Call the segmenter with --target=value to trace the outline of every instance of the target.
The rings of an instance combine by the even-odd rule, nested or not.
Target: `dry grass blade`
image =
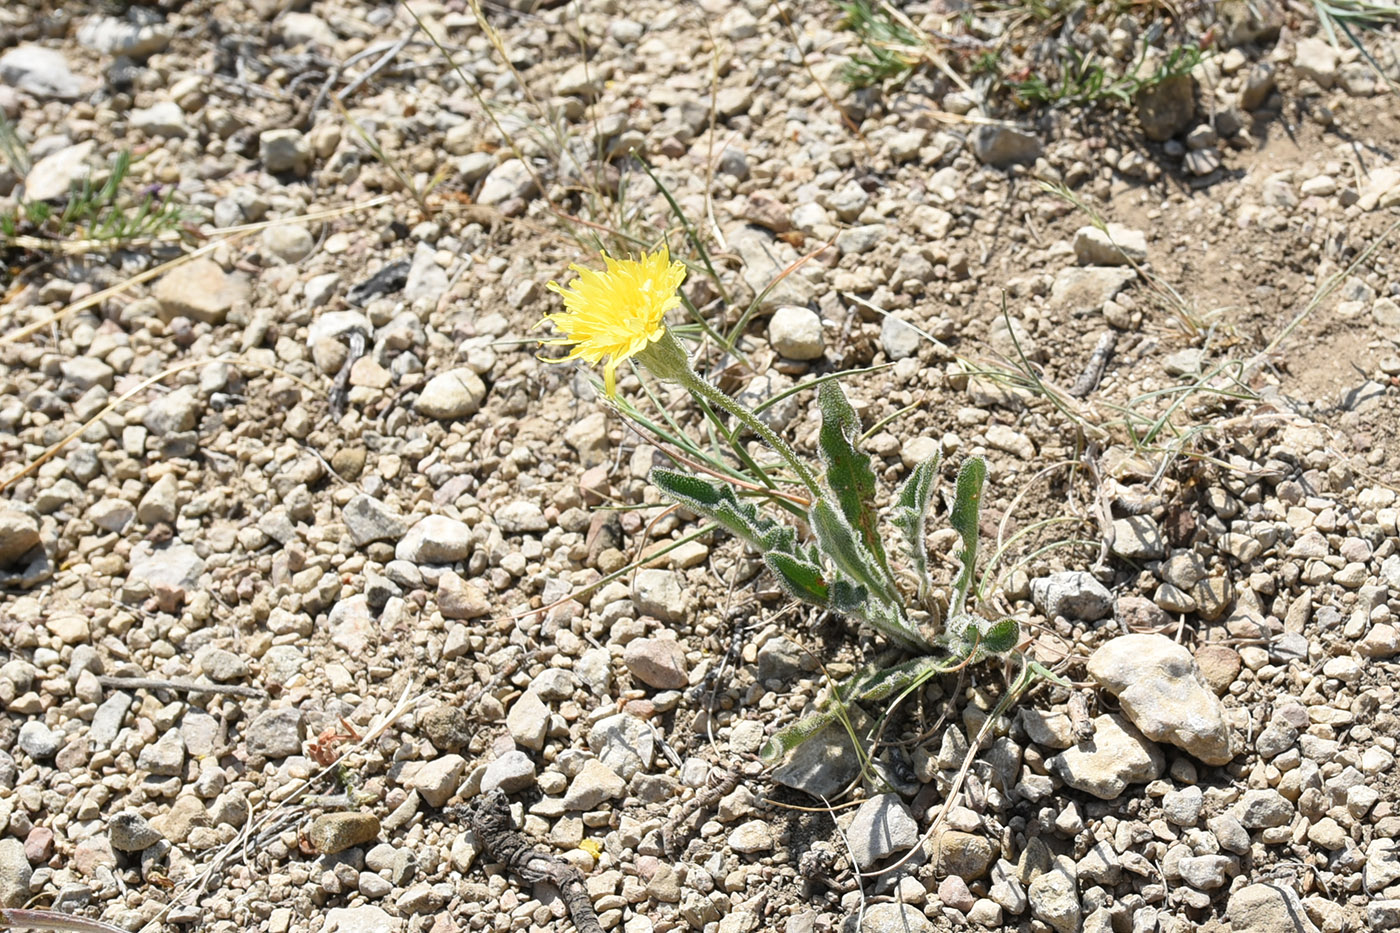
[[[61,931],[68,933],[127,933],[122,928],[99,921],[67,915],[55,911],[8,908],[0,908],[0,930],[14,930],[27,929]]]
[[[0,336],[0,347],[20,341],[58,322],[68,315],[95,306],[136,286],[152,280],[192,260],[211,253],[221,245],[269,228],[294,223],[315,223],[377,207],[393,200],[394,195],[383,195],[361,203],[302,215],[219,229],[212,232],[210,242],[182,256],[131,277],[118,284],[94,293],[59,310],[46,318]]]

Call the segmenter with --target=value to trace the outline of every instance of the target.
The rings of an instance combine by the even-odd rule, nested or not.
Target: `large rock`
[[[1225,917],[1229,922],[1232,933],[1318,933],[1317,929],[1309,919],[1298,895],[1292,888],[1279,884],[1256,883],[1240,888],[1231,895],[1226,906]]]
[[[631,780],[638,772],[651,768],[655,752],[655,736],[652,729],[643,721],[625,713],[618,713],[598,721],[590,730],[587,737],[587,744],[601,762],[613,771],[624,781]]]
[[[1090,676],[1118,699],[1124,714],[1149,740],[1172,743],[1208,765],[1224,765],[1234,757],[1234,747],[1221,702],[1206,682],[1189,651],[1165,636],[1153,634],[1131,634],[1115,638],[1091,654],[1087,665]]]
[[[919,841],[920,833],[917,824],[901,799],[896,794],[883,794],[866,800],[856,812],[846,832],[857,866],[862,870],[867,870],[886,857],[913,847]]]
[[[1083,226],[1076,231],[1073,242],[1073,247],[1078,261],[1083,265],[1114,266],[1145,262],[1147,258],[1147,242],[1145,233],[1116,223],[1109,223],[1106,230],[1092,225]]]
[[[342,516],[355,546],[360,547],[375,541],[396,541],[404,535],[407,525],[402,517],[389,509],[379,500],[361,493],[352,499],[343,507]]]
[[[1130,268],[1106,266],[1068,267],[1057,274],[1051,290],[1050,306],[1055,309],[1077,314],[1100,312],[1107,301],[1113,298],[1136,278],[1136,272]]]
[[[467,417],[478,411],[487,391],[486,386],[474,371],[465,367],[438,374],[425,385],[415,404],[415,410],[425,416],[440,420],[453,420]]]
[[[817,733],[793,750],[788,760],[774,771],[772,777],[775,782],[794,789],[803,791],[818,799],[835,794],[851,782],[860,771],[861,760],[844,725],[835,722]],[[858,735],[870,725],[869,719],[858,710],[852,710],[851,723]]]
[[[25,178],[25,199],[30,202],[54,200],[67,197],[73,187],[81,183],[92,171],[91,160],[97,144],[91,139],[50,153],[32,165]]]
[[[1086,621],[1097,621],[1111,614],[1114,600],[1108,590],[1089,573],[1084,571],[1065,571],[1034,579],[1031,584],[1032,600],[1035,606],[1049,618],[1061,617]]]
[[[162,277],[155,287],[154,296],[159,304],[160,316],[167,321],[179,315],[207,324],[222,324],[235,303],[247,300],[250,291],[248,280],[240,273],[226,274],[218,264],[208,258],[199,258],[183,264]]]
[[[144,585],[152,590],[164,589],[189,593],[197,586],[205,565],[194,548],[183,544],[173,544],[164,548],[154,549],[147,546],[138,546],[132,550],[127,581],[128,586]]]
[[[1151,140],[1159,142],[1167,140],[1188,128],[1194,120],[1195,108],[1195,79],[1188,74],[1176,76],[1143,88],[1137,95],[1135,100],[1138,118],[1144,133]]]
[[[675,639],[640,638],[629,642],[624,649],[623,662],[633,677],[650,687],[664,690],[681,689],[688,685],[688,668],[684,650]]]
[[[1323,90],[1329,89],[1336,83],[1339,58],[1339,51],[1323,37],[1315,36],[1301,39],[1297,42],[1293,66],[1298,73],[1313,80]]]
[[[1027,894],[1033,916],[1045,923],[1058,933],[1079,933],[1081,926],[1081,911],[1075,862],[1066,856],[1060,856],[1050,870],[1042,873],[1031,880],[1027,889]]]
[[[909,904],[901,903],[879,903],[870,906],[864,913],[858,933],[931,933],[935,928],[920,909]]]
[[[274,174],[291,173],[298,176],[304,176],[309,173],[312,161],[312,155],[309,144],[304,134],[298,130],[290,128],[274,128],[262,132],[259,137],[259,155],[267,171]]]
[[[246,748],[249,755],[258,755],[268,758],[283,758],[300,753],[305,733],[305,721],[301,711],[294,708],[281,708],[264,711],[250,722],[245,731]]]
[[[1094,720],[1094,733],[1091,738],[1052,757],[1046,762],[1049,769],[1067,785],[1105,800],[1119,797],[1130,783],[1145,783],[1161,776],[1166,762],[1161,751],[1126,720],[1116,715],[1101,715]]]
[[[768,231],[754,226],[744,226],[731,233],[729,241],[731,248],[740,258],[740,274],[756,295],[763,294],[759,308],[763,313],[774,311],[783,306],[806,306],[815,296],[815,288],[810,280],[800,273],[783,276],[784,271],[799,258],[796,250],[784,241],[778,240]]]
[[[14,837],[0,840],[0,907],[12,908],[24,906],[30,896],[29,886],[32,874],[32,870],[24,850],[24,842]]]
[[[1000,125],[980,125],[971,133],[970,140],[973,153],[980,162],[996,168],[1005,168],[1013,164],[1033,164],[1041,153],[1041,141],[1033,134],[1012,126]]]
[[[478,203],[488,206],[499,205],[513,199],[525,199],[531,196],[537,189],[534,175],[527,164],[515,158],[504,161],[486,175],[477,198]]]
[[[29,551],[41,544],[39,522],[33,517],[17,510],[3,509],[0,513],[0,567],[7,567],[18,564]]]
[[[824,343],[821,320],[815,312],[803,307],[786,306],[777,309],[769,323],[769,340],[775,351],[787,358],[797,360],[814,360],[823,357]]]
[[[471,552],[471,530],[465,523],[445,516],[430,515],[425,517],[412,526],[397,544],[395,554],[396,558],[419,564],[446,564],[468,559]]]
[[[334,854],[357,845],[362,845],[376,839],[380,832],[380,821],[374,814],[359,812],[336,812],[321,815],[314,820],[307,834],[316,851],[323,854]]]
[[[633,582],[632,593],[633,600],[639,611],[666,622],[677,622],[685,619],[689,603],[682,585],[683,578],[674,571],[655,569],[645,569],[638,572]]]
[[[106,16],[94,16],[87,19],[77,30],[76,38],[80,45],[109,56],[125,56],[136,60],[166,49],[175,30],[166,24],[156,21],[138,21],[135,17],[128,19]]]
[[[113,816],[108,825],[109,838],[112,848],[122,852],[130,853],[139,852],[162,840],[164,836],[135,810],[124,810]]]
[[[65,58],[60,52],[35,45],[21,45],[6,52],[0,59],[0,81],[39,98],[74,99],[83,93],[84,82],[72,73]]]

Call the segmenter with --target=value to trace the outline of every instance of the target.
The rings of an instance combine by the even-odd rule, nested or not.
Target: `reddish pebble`
[[[54,832],[47,827],[35,826],[29,832],[24,843],[24,852],[31,865],[38,865],[46,863],[52,856],[54,847]]]

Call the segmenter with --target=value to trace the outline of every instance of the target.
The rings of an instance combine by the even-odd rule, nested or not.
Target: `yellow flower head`
[[[564,336],[547,344],[573,346],[572,352],[555,363],[580,358],[592,364],[604,361],[605,387],[609,396],[615,395],[615,370],[621,362],[645,350],[666,333],[663,320],[666,313],[680,304],[679,287],[686,274],[682,263],[670,261],[668,250],[663,248],[638,260],[618,260],[604,255],[605,272],[573,265],[569,268],[579,275],[566,289],[553,281],[547,287],[563,297],[566,312],[545,315]]]

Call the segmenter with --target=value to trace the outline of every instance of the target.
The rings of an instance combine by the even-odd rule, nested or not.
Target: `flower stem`
[[[712,405],[729,413],[778,453],[788,463],[815,500],[820,494],[815,476],[798,457],[794,449],[759,418],[727,394],[710,383],[688,367],[686,373],[677,379],[684,388]]]

